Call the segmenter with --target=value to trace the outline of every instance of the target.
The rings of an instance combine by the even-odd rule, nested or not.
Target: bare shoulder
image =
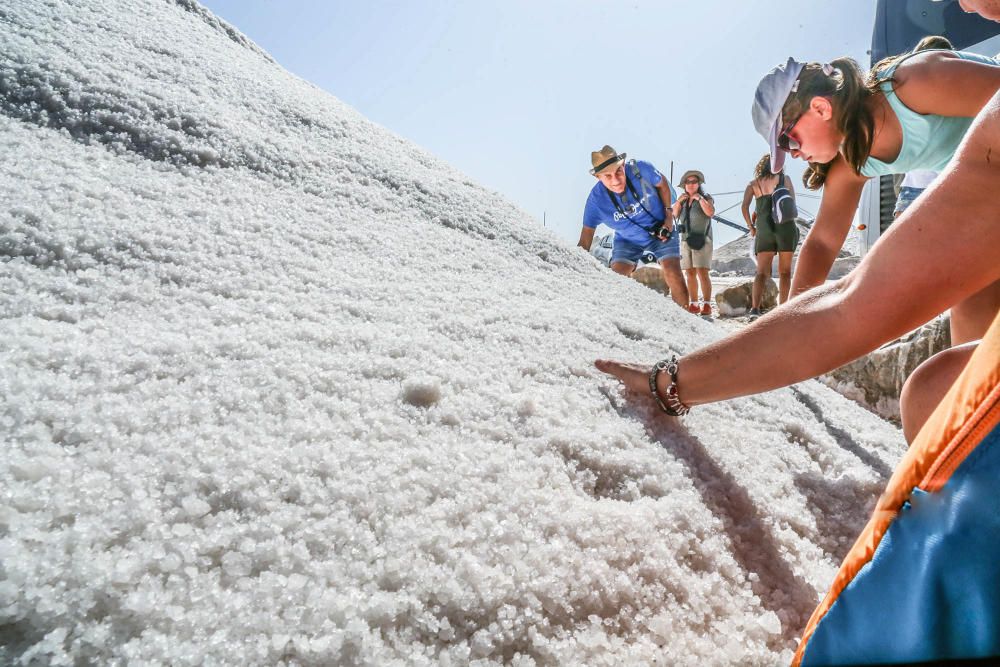
[[[902,62],[893,74],[893,85],[895,93],[907,107],[921,114],[934,114],[973,117],[1000,84],[1000,67],[975,60],[965,60],[951,51],[937,50],[918,54]]]
[[[928,72],[933,72],[941,63],[961,58],[952,51],[946,50],[926,50],[905,58],[897,67],[893,76],[896,81],[905,81],[907,77],[914,75],[919,76]]]
[[[761,179],[755,179],[751,182],[755,196],[764,196],[772,194],[777,184],[778,177],[775,174]]]

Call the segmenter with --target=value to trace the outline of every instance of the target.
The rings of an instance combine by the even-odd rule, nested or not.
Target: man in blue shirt
[[[610,267],[617,273],[628,276],[634,271],[638,259],[647,251],[652,253],[660,264],[664,279],[675,302],[686,310],[688,303],[688,291],[681,272],[679,240],[674,231],[671,207],[675,194],[667,179],[650,163],[636,160],[626,161],[626,153],[618,154],[611,146],[605,145],[601,150],[592,152],[592,173],[599,181],[592,189],[586,203],[583,219],[583,226],[578,245],[589,252],[597,226],[602,223],[615,230]]]

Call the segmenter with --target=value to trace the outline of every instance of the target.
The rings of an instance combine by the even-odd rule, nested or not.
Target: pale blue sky
[[[608,143],[667,172],[674,160],[674,183],[686,168],[705,171],[708,192],[742,191],[766,147],[749,119],[753,92],[762,74],[791,54],[799,59],[827,61],[848,54],[867,67],[876,0],[800,0],[780,3],[737,0],[662,1],[560,0],[453,1],[201,0],[205,6],[240,29],[292,72],[332,93],[371,119],[432,152],[487,187],[503,193],[541,223],[545,213],[547,226],[570,243],[578,239],[584,202],[595,180],[588,172],[590,152]],[[739,233],[719,225],[716,244],[735,238]],[[733,195],[718,197],[720,211],[740,200]],[[817,199],[801,199],[801,207],[814,213]],[[798,179],[804,165],[794,162],[789,172]],[[742,223],[736,207],[722,214]]]

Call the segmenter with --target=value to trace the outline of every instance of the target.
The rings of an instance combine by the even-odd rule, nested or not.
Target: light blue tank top
[[[972,123],[973,118],[945,116],[933,114],[923,115],[915,112],[902,103],[893,90],[891,81],[886,81],[881,87],[902,128],[903,141],[899,155],[893,163],[886,163],[872,157],[868,158],[861,171],[865,177],[903,173],[916,169],[942,170],[949,161]],[[995,59],[969,52],[954,51],[959,58],[995,65],[999,64]],[[891,77],[897,66],[911,56],[907,56],[886,70],[882,76]]]

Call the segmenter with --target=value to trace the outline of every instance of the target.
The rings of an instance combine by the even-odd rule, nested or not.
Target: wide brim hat
[[[805,65],[789,57],[786,63],[776,66],[762,78],[756,90],[752,111],[752,117],[756,129],[768,144],[770,153],[771,171],[776,174],[783,168],[786,152],[778,147],[778,137],[784,125],[782,109],[789,95],[797,89],[798,77]]]
[[[685,181],[691,176],[695,176],[699,179],[699,184],[704,184],[705,180],[704,174],[698,170],[687,170],[681,177],[677,184],[679,186],[683,186]]]
[[[600,172],[612,166],[615,166],[623,162],[626,158],[626,153],[618,153],[609,145],[605,145],[600,150],[591,152],[592,166],[590,173],[595,176]]]

